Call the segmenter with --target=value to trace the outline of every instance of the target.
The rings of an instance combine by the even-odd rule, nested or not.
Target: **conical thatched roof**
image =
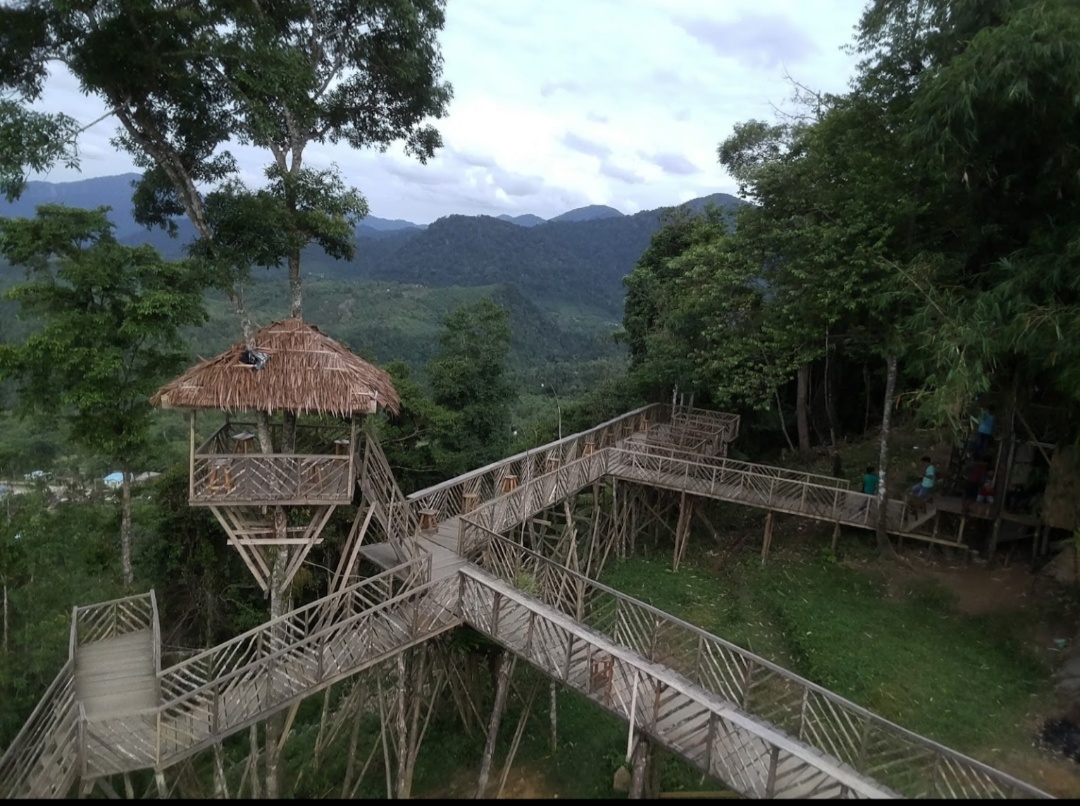
[[[397,414],[400,400],[389,375],[383,370],[363,360],[313,326],[296,319],[286,319],[261,329],[253,336],[252,347],[260,355],[252,356],[242,341],[218,356],[201,362],[157,391],[149,400],[155,406],[189,409],[285,411],[345,416],[355,413],[373,413],[378,405]],[[264,358],[264,364],[256,370],[251,362]]]

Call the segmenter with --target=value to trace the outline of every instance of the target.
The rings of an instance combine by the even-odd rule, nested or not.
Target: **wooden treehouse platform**
[[[355,434],[347,425],[297,426],[296,443],[293,452],[261,453],[253,423],[230,423],[223,426],[201,445],[195,447],[193,431],[189,480],[189,504],[198,506],[237,505],[338,505],[351,503],[359,468]],[[281,446],[281,426],[275,425],[270,432],[274,446]]]

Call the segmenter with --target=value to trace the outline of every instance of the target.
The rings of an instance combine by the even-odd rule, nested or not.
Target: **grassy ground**
[[[717,548],[697,539],[679,572],[670,571],[670,547],[664,545],[608,568],[603,581],[782,665],[903,726],[1005,770],[1061,796],[1080,796],[1080,767],[1033,745],[1041,722],[1054,712],[1052,635],[1071,635],[1077,612],[1075,597],[1055,592],[1023,566],[1007,569],[971,568],[913,554],[892,564],[877,561],[869,536],[853,534],[842,537],[838,558],[828,549],[830,532],[794,518],[777,519],[773,552],[765,565],[760,559],[760,513],[747,514],[746,508],[726,507],[713,521],[727,524],[751,520],[758,535],[716,569]],[[956,580],[975,589],[957,596]],[[973,594],[982,605],[972,608]]]

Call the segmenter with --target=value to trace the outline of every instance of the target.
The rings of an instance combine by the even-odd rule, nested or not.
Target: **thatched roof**
[[[252,348],[262,356],[251,356],[242,341],[216,357],[204,360],[158,390],[149,401],[154,405],[168,408],[310,413],[346,416],[355,413],[372,413],[380,406],[394,413],[399,412],[400,400],[389,375],[383,370],[363,360],[313,326],[296,319],[287,319],[260,329],[252,338]],[[254,368],[250,362],[263,356],[265,361],[260,369]]]

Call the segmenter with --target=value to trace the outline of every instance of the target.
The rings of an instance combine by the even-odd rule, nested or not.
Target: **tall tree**
[[[398,141],[423,163],[442,143],[428,120],[444,116],[452,91],[441,79],[442,61],[436,38],[444,23],[444,0],[323,0],[258,3],[227,0],[27,0],[0,7],[0,27],[18,47],[18,58],[0,60],[0,86],[27,105],[41,94],[48,64],[60,61],[77,77],[85,91],[101,99],[121,125],[116,141],[147,171],[135,197],[142,222],[168,226],[172,216],[186,214],[212,254],[216,224],[198,187],[232,178],[221,192],[234,196],[248,193],[236,179],[236,163],[226,146],[233,142],[268,150],[270,186],[256,204],[265,212],[270,201],[284,230],[271,241],[283,250],[272,259],[289,263],[291,313],[301,316],[300,251],[312,239],[336,257],[353,253],[351,223],[367,211],[357,191],[345,187],[335,169],[310,170],[303,161],[309,144],[344,141],[354,148],[386,148]],[[221,248],[222,267],[243,274],[247,267],[235,263],[265,232],[262,221],[243,216],[223,223],[235,240]],[[225,211],[251,207],[234,199]]]
[[[452,476],[505,455],[510,439],[509,407],[514,395],[514,390],[507,376],[506,360],[510,341],[509,315],[505,309],[486,297],[473,304],[462,306],[446,317],[440,340],[440,351],[427,367],[433,401],[453,413],[455,420],[444,443],[455,456]]]
[[[131,483],[133,467],[149,457],[153,443],[150,427],[154,415],[148,397],[166,380],[180,371],[190,358],[180,332],[183,327],[204,322],[205,270],[193,261],[165,262],[152,247],[127,247],[116,242],[104,207],[91,211],[48,205],[40,207],[36,219],[0,219],[0,253],[11,265],[27,269],[28,281],[9,290],[6,295],[19,303],[23,312],[40,318],[44,326],[20,344],[0,345],[0,378],[15,378],[21,411],[40,417],[65,420],[72,440],[94,454],[117,464],[123,473],[120,542],[124,584],[132,584],[131,537]]]

